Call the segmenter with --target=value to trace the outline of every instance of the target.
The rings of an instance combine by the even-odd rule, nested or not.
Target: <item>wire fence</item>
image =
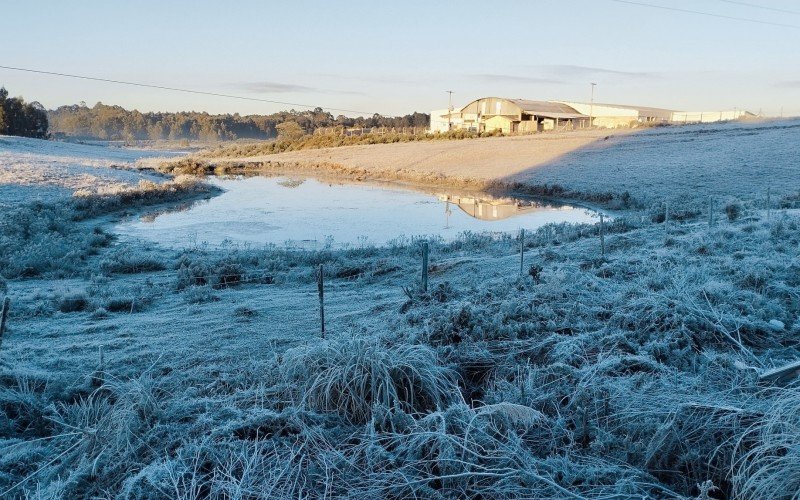
[[[136,302],[147,303],[173,295],[181,290],[196,287],[208,287],[216,290],[251,284],[273,285],[277,272],[264,270],[202,274],[187,273],[182,269],[149,272],[146,265],[139,271],[134,263],[126,274],[144,276],[146,281],[131,284],[131,288],[124,289],[116,296],[100,297],[107,301],[130,301],[130,313],[136,312]],[[519,252],[519,265],[517,273],[521,276],[525,274],[524,266],[526,249],[550,246],[594,235],[598,237],[598,255],[604,258],[606,251],[606,237],[624,229],[628,224],[618,224],[619,218],[606,219],[602,218],[595,225],[570,225],[548,224],[528,233],[521,232],[519,238],[508,238],[509,244]],[[53,290],[47,297],[37,299],[39,303],[57,303],[56,309],[70,309],[84,305],[88,306],[94,297],[87,297],[87,288],[80,285]],[[663,210],[663,218],[653,218],[654,223],[663,225],[667,234],[678,226],[688,222],[676,217],[671,211],[668,202],[657,205],[657,210]],[[770,222],[775,216],[771,201],[771,193],[768,189],[764,199],[754,201],[753,206],[764,211],[762,218]],[[709,228],[716,226],[715,212],[725,213],[728,209],[709,196],[707,210]],[[42,310],[19,308],[11,314],[17,318],[29,318],[43,315]],[[410,247],[419,247],[428,240],[420,238],[411,242]],[[63,279],[81,279],[85,274],[75,272]],[[309,264],[309,271],[314,275],[317,264]],[[704,224],[702,215],[692,224]],[[641,223],[648,217],[642,216]]]

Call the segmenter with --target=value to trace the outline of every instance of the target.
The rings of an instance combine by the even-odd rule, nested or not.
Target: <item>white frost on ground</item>
[[[384,248],[310,252],[239,248],[168,250],[139,241],[112,242],[102,218],[78,219],[68,204],[0,212],[0,248],[15,251],[19,262],[3,261],[9,252],[0,251],[0,269],[18,273],[0,286],[13,302],[0,360],[0,496],[43,498],[95,497],[270,498],[322,497],[379,498],[688,498],[719,488],[731,498],[782,498],[800,491],[800,400],[795,389],[764,389],[757,372],[799,358],[800,303],[797,250],[800,222],[794,213],[775,210],[768,219],[759,206],[745,201],[729,221],[721,207],[713,228],[701,217],[665,225],[652,216],[620,216],[607,226],[602,257],[597,226],[552,226],[530,234],[521,278],[517,240],[507,236],[467,235],[450,244],[431,244],[429,293],[418,292],[420,253],[413,241]],[[62,161],[63,175],[105,175],[97,162],[121,160],[97,154],[73,161],[56,149],[38,156],[13,139],[18,152],[7,156],[17,165],[30,153],[41,163]],[[320,338],[315,270],[320,263],[326,268],[326,339]],[[57,267],[47,267],[57,249],[65,250]],[[776,168],[785,170],[793,158],[782,158]],[[132,174],[108,169],[109,176]]]
[[[523,182],[557,184],[578,191],[618,192],[627,191],[636,198],[646,201],[703,196],[733,196],[752,199],[764,197],[770,187],[774,196],[795,193],[800,185],[800,119],[769,122],[708,124],[659,128],[621,135],[608,131],[609,138],[567,153],[555,161],[516,174],[513,179]]]
[[[162,151],[135,150],[96,145],[89,145],[7,136],[0,136],[0,204],[8,205],[26,201],[45,200],[60,196],[68,196],[78,191],[93,193],[112,193],[121,188],[136,186],[142,179],[161,183],[164,177],[140,172],[132,169],[139,159],[167,155]]]

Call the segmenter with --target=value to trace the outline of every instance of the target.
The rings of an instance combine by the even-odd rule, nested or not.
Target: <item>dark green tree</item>
[[[0,135],[6,134],[7,127],[5,111],[5,103],[7,99],[8,93],[4,87],[0,87]]]
[[[428,115],[420,113],[398,117],[384,117],[378,114],[368,118],[340,116],[335,117],[321,108],[304,111],[283,111],[267,115],[242,115],[236,114],[214,115],[196,112],[162,113],[144,113],[126,110],[121,107],[99,103],[90,108],[83,105],[63,106],[48,112],[52,132],[58,136],[66,136],[89,139],[119,140],[174,139],[205,140],[209,141],[241,139],[269,139],[279,136],[278,125],[288,122],[295,122],[304,133],[312,133],[319,128],[340,127],[385,127],[389,128],[424,127],[428,124]],[[297,132],[293,125],[289,125],[295,136]]]
[[[12,135],[37,138],[46,138],[48,134],[48,123],[47,112],[38,102],[26,103],[21,97],[15,98],[9,98],[8,93],[5,88],[0,88],[0,134]]]

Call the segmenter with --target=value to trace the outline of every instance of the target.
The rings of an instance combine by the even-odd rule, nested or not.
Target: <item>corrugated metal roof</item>
[[[462,108],[462,112],[471,106],[479,102],[491,99],[506,101],[520,108],[522,112],[540,117],[557,119],[574,119],[587,118],[587,115],[581,113],[569,106],[562,103],[546,101],[538,101],[497,97],[487,97],[473,101]],[[486,113],[487,116],[492,116],[494,113]]]
[[[526,113],[547,118],[570,119],[582,118],[587,117],[573,108],[562,103],[543,101],[537,101],[518,99],[506,99],[522,109]]]
[[[670,113],[675,111],[669,109],[652,107],[633,105],[618,104],[598,103],[593,104],[597,106],[602,106],[625,109],[632,109],[637,111],[641,113]],[[588,103],[582,103],[585,104],[590,104]]]

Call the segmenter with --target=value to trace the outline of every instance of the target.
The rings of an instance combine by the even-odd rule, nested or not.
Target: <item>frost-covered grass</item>
[[[175,153],[125,149],[106,144],[87,145],[8,136],[0,136],[0,208],[5,205],[12,206],[34,200],[52,202],[78,191],[86,193],[111,195],[118,190],[134,188],[141,180],[152,182],[163,182],[167,180],[162,176],[134,171],[133,167],[142,159],[154,156],[171,155]]]
[[[768,187],[776,199],[796,192],[797,158],[800,152],[800,120],[795,118],[786,120],[722,123],[655,128],[625,135],[610,133],[608,138],[570,152],[548,164],[515,173],[512,180],[535,185],[558,185],[577,192],[627,192],[636,200],[648,205],[667,200],[674,201],[679,198],[705,200],[712,195],[720,205],[729,196],[752,200],[764,200]]]
[[[72,497],[99,496],[226,498],[322,496],[391,497],[692,497],[705,493],[748,498],[781,497],[797,489],[794,388],[769,388],[758,383],[759,370],[798,358],[800,218],[792,211],[773,211],[770,222],[756,204],[742,202],[738,216],[730,221],[721,206],[713,228],[702,213],[664,223],[658,209],[616,218],[606,229],[606,255],[601,257],[596,226],[549,226],[527,236],[526,275],[519,277],[518,243],[513,237],[466,234],[452,243],[431,241],[430,292],[418,291],[420,247],[416,240],[398,241],[388,247],[330,251],[288,251],[277,247],[169,250],[107,240],[72,265],[71,279],[47,267],[34,278],[15,273],[6,283],[12,300],[9,331],[3,341],[0,401],[0,492],[5,496]],[[93,234],[97,215],[116,202],[71,205],[75,241]],[[320,338],[314,270],[321,263],[327,271],[326,309],[328,332]],[[51,215],[49,224],[31,226],[31,235],[65,223],[55,208],[35,205],[26,209]]]
[[[100,195],[78,192],[74,197],[64,198],[58,203],[39,202],[6,208],[0,212],[0,275],[9,278],[48,275],[63,277],[72,276],[81,271],[90,272],[86,264],[87,259],[98,254],[99,250],[110,245],[111,237],[99,223],[98,218],[113,212],[211,194],[215,189],[191,179],[180,178],[174,181],[159,184],[143,180],[131,187],[117,187],[111,192]],[[118,252],[101,262],[101,269],[137,266],[135,262],[120,262],[122,253]],[[140,263],[139,266],[157,267],[158,263]]]
[[[0,214],[0,293],[12,297],[9,321],[0,352],[0,497],[266,498],[327,497],[386,498],[781,498],[795,496],[800,481],[797,386],[773,387],[758,381],[759,372],[800,358],[800,222],[796,195],[775,197],[769,220],[760,199],[742,196],[715,204],[714,226],[709,228],[705,195],[649,206],[640,211],[622,213],[607,225],[602,256],[597,225],[550,225],[527,235],[524,272],[521,276],[515,235],[464,234],[453,242],[430,241],[430,290],[419,290],[421,242],[401,238],[386,247],[312,251],[243,247],[167,249],[108,235],[107,224],[118,213],[204,193],[200,186],[177,183],[143,183],[103,196],[89,193],[56,202],[17,204]],[[315,271],[321,263],[326,272],[326,335],[320,335]]]

